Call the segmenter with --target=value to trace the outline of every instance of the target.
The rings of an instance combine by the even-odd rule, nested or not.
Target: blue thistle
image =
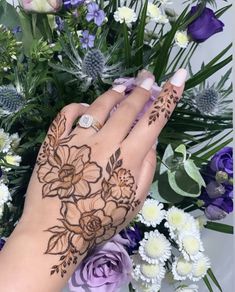
[[[8,85],[6,86],[0,86],[0,106],[4,114],[10,114],[18,111],[23,107],[25,103],[23,97],[20,93],[17,92],[16,88],[12,85]]]
[[[106,61],[104,56],[100,50],[99,49],[96,49],[88,51],[84,57],[82,66],[83,70],[83,72],[93,79],[97,79],[100,75],[101,76],[104,70]]]
[[[220,98],[220,94],[213,88],[207,88],[200,92],[195,96],[195,101],[197,109],[203,114],[207,114],[208,115],[213,114],[217,111],[218,105]]]

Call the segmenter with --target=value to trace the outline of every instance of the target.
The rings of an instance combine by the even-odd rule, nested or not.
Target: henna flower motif
[[[66,145],[61,145],[55,150],[54,155],[49,156],[47,162],[39,166],[38,173],[39,182],[44,183],[43,188],[43,197],[51,197],[59,195],[60,199],[67,198],[71,196],[83,197],[87,196],[90,192],[91,188],[90,184],[95,183],[100,179],[101,175],[101,168],[94,162],[90,162],[90,155],[91,149],[87,146],[78,147],[74,146],[70,147]]]
[[[61,211],[60,211],[63,218],[61,221],[66,229],[70,232],[71,243],[76,250],[81,254],[83,254],[90,248],[96,244],[109,239],[115,234],[117,226],[118,226],[124,222],[128,209],[123,207],[119,207],[116,202],[112,201],[105,203],[100,194],[98,193],[92,197],[78,200],[76,203],[68,202],[63,202],[62,204]]]
[[[128,170],[122,168],[117,171],[114,171],[108,182],[110,186],[111,185],[112,186],[110,190],[110,195],[114,198],[118,200],[121,198],[124,199],[129,199],[132,197],[133,193],[134,178]]]

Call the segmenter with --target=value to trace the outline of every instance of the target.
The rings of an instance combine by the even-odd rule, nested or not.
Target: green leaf
[[[210,267],[207,272],[207,273],[211,279],[221,292],[222,292],[222,289],[213,272]]]
[[[184,168],[188,175],[199,184],[199,187],[203,186],[206,187],[206,186],[205,182],[200,173],[197,167],[194,163],[193,160],[190,159],[184,162]]]
[[[165,198],[161,197],[161,196],[158,189],[158,181],[154,181],[156,182],[152,183],[150,190],[151,195],[150,196],[155,199],[159,201],[160,202],[164,203],[168,203],[168,204],[172,202],[166,200]]]
[[[25,55],[28,56],[29,56],[32,44],[34,39],[31,25],[31,21],[30,16],[25,14],[24,12],[20,11],[19,14],[21,26],[23,34],[23,39],[22,39],[24,50]]]
[[[197,197],[200,195],[201,191],[201,187],[193,180],[188,176],[185,170],[181,168],[181,169],[171,172],[172,171],[168,171],[168,178],[170,187],[178,194],[182,196],[189,197]]]
[[[15,7],[5,1],[0,1],[0,24],[2,24],[11,29],[20,25],[20,21],[19,16],[17,12]]]
[[[184,198],[185,197],[181,196],[174,191],[171,187],[168,180],[168,176],[167,173],[164,173],[157,178],[156,189],[156,194],[155,198],[162,202],[166,201],[167,202],[173,203],[173,204],[181,202]],[[160,200],[161,197],[164,200]]]
[[[217,146],[205,154],[200,158],[204,159],[208,159],[221,149],[233,141],[233,138],[229,138],[229,139],[222,143],[218,146]]]
[[[225,224],[219,223],[217,222],[207,221],[207,225],[206,223],[205,228],[220,232],[228,234],[232,234],[234,233],[233,230],[233,226],[232,226]]]
[[[181,153],[183,155],[184,159],[184,161],[185,161],[187,157],[187,153],[186,146],[183,144],[179,145],[175,150],[175,152]]]
[[[160,175],[167,171],[168,171],[167,163],[167,159],[168,160],[174,157],[174,152],[171,145],[169,143],[168,146],[167,146],[163,156],[161,165],[160,166],[160,172],[159,170]]]
[[[225,66],[232,61],[232,56],[230,56],[226,58],[226,59],[215,65],[210,67],[206,67],[203,69],[193,77],[187,81],[185,86],[185,90],[187,90],[196,86],[208,78],[216,72]]]
[[[144,39],[146,20],[147,10],[148,4],[148,0],[145,0],[145,3],[142,12],[140,20],[138,24],[138,31],[136,40],[137,52],[135,60],[136,60],[136,66],[142,68],[143,64],[144,48],[143,50],[144,44]]]
[[[213,292],[212,286],[211,285],[206,275],[205,277],[204,275],[203,280],[207,287],[210,292]]]

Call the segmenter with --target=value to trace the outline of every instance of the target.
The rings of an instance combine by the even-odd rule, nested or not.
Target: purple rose
[[[210,164],[210,168],[215,172],[221,171],[226,172],[231,178],[233,175],[233,151],[232,147],[224,147],[212,157]]]
[[[200,15],[192,22],[188,25],[188,33],[194,41],[199,43],[203,42],[209,38],[216,33],[223,31],[223,28],[224,24],[215,16],[214,11],[210,9],[205,7]],[[199,8],[199,5],[192,7],[190,12],[191,16],[195,14]]]
[[[126,284],[130,283],[130,277],[132,269],[132,263],[130,258],[127,252],[124,247],[124,245],[128,244],[128,240],[124,239],[119,235],[116,235],[112,240],[108,242],[101,246],[96,247],[91,254],[83,260],[74,273],[69,281],[69,287],[71,292],[84,292],[88,291],[93,292],[117,292],[119,288]]]

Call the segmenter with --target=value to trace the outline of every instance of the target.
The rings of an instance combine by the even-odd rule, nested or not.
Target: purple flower
[[[134,226],[123,229],[120,234],[121,234],[122,237],[127,239],[128,241],[129,239],[129,245],[128,243],[127,249],[130,255],[131,253],[132,255],[133,251],[137,250],[139,246],[139,242],[143,239],[143,234],[136,224]]]
[[[210,9],[205,7],[201,14],[191,23],[188,26],[188,33],[194,41],[199,43],[203,42],[209,38],[216,33],[217,33],[224,30],[223,29],[224,24],[215,16],[214,11]],[[199,8],[199,5],[192,7],[190,12],[191,16],[195,14]]]
[[[65,9],[69,10],[69,9],[78,7],[78,6],[83,4],[85,1],[86,0],[64,0],[64,5]]]
[[[22,30],[20,26],[17,26],[12,29],[12,33],[16,35],[17,34],[21,32],[22,32]]]
[[[55,20],[57,27],[56,27],[58,31],[62,31],[64,28],[64,21],[60,18],[62,17],[57,16],[56,15]]]
[[[212,157],[210,164],[210,168],[215,172],[221,171],[225,172],[231,177],[233,177],[233,151],[232,147],[224,147]]]
[[[5,244],[5,240],[1,238],[0,239],[0,252]]]
[[[98,4],[94,3],[89,3],[87,7],[88,8],[88,12],[86,16],[87,21],[90,22],[92,20],[94,20],[94,22],[97,26],[101,26],[105,18],[105,14],[103,10],[100,10]]]
[[[212,205],[209,205],[205,210],[205,214],[208,219],[213,220],[220,220],[226,217],[226,213],[220,208],[216,206]]]
[[[87,30],[86,30],[82,32],[82,36],[80,40],[82,45],[82,48],[88,49],[89,48],[93,48],[94,46],[95,36],[88,33],[90,32]]]
[[[69,287],[71,292],[83,292],[87,291],[94,292],[116,292],[122,285],[130,283],[130,276],[132,268],[132,263],[130,258],[127,252],[124,247],[124,245],[128,244],[128,241],[124,239],[119,235],[116,235],[112,240],[108,242],[101,246],[96,247],[91,254],[82,261],[74,273],[69,281]]]

